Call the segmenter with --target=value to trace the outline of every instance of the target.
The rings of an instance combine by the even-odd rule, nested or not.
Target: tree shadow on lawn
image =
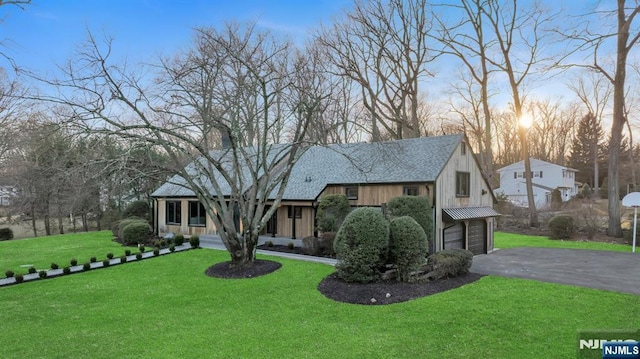
[[[322,279],[317,289],[328,298],[336,301],[354,304],[373,305],[380,305],[398,303],[420,298],[457,288],[476,281],[485,275],[470,273],[456,277],[445,279],[412,283],[404,283],[393,280],[373,282],[364,284],[346,282],[338,277],[335,272]],[[266,260],[255,260],[252,266],[246,267],[232,267],[230,261],[218,263],[208,268],[205,273],[209,276],[218,278],[231,279],[253,278],[269,274],[279,269],[283,265],[278,262]]]

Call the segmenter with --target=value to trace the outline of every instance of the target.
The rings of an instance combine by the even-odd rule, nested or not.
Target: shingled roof
[[[463,135],[447,135],[449,136],[426,137],[375,143],[337,144],[326,146],[313,146],[307,149],[295,164],[282,200],[316,200],[327,185],[336,184],[397,183],[426,182],[435,181],[458,145],[463,139]],[[192,191],[180,185],[185,183],[184,179],[175,175],[170,181],[164,184],[152,194],[153,197],[194,196]],[[230,188],[225,183],[224,192]]]

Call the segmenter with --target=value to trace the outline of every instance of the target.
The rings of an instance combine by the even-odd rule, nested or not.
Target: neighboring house
[[[5,185],[0,185],[0,207],[3,206],[7,206],[11,205],[13,200],[17,195],[17,188],[13,186]]]
[[[532,158],[531,160],[531,166],[534,201],[537,208],[543,208],[548,207],[551,203],[551,194],[556,188],[560,191],[563,201],[567,201],[573,197],[578,193],[578,185],[575,180],[575,175],[577,170],[563,166]],[[525,179],[524,161],[520,161],[497,170],[500,176],[500,187],[493,191],[497,194],[503,194],[509,200],[516,205],[524,207],[528,207],[528,202]]]
[[[390,199],[404,194],[430,197],[433,205],[434,225],[434,239],[430,251],[455,248],[467,248],[476,254],[492,252],[494,219],[499,214],[492,209],[495,199],[490,187],[482,175],[476,159],[462,135],[438,136],[377,143],[361,143],[310,147],[295,164],[278,210],[265,228],[264,235],[300,238],[314,235],[317,204],[322,195],[338,193],[347,195],[352,207],[369,206],[383,208]],[[215,234],[215,227],[191,191],[175,184],[180,179],[175,177],[151,194],[155,199],[156,230],[160,233],[179,232],[186,234]]]

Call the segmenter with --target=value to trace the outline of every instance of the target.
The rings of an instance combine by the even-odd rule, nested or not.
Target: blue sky
[[[153,61],[159,55],[169,55],[180,49],[188,46],[192,35],[192,28],[200,26],[216,26],[228,21],[257,21],[259,26],[289,35],[298,42],[304,42],[309,30],[340,15],[352,2],[347,0],[171,0],[33,0],[22,9],[7,5],[0,7],[0,34],[4,47],[3,52],[12,57],[18,65],[43,73],[53,71],[56,64],[62,64],[71,57],[79,44],[87,39],[87,29],[97,36],[107,35],[114,38],[114,47],[118,56],[126,56],[130,62]],[[7,62],[0,62],[0,66],[6,66]]]

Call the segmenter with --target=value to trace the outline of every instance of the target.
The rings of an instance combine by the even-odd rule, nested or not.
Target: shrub
[[[153,255],[155,256],[159,256],[160,252],[161,251],[157,248],[156,247],[153,251]]]
[[[7,278],[14,277],[15,273],[13,271],[9,270],[8,269],[5,273],[5,275]]]
[[[76,266],[78,263],[77,259],[73,258],[70,261],[70,265],[72,266]]]
[[[320,238],[318,242],[319,249],[322,254],[329,255],[333,255],[335,254],[334,249],[334,241],[336,234],[336,232],[323,232],[320,236]]]
[[[13,239],[15,237],[11,228],[0,228],[0,241],[9,240]]]
[[[113,259],[114,256],[113,253],[107,253],[106,257],[109,259]]]
[[[169,248],[170,252],[175,252],[175,246],[173,245],[172,244]]]
[[[309,237],[304,237],[302,240],[303,246],[303,250],[306,254],[311,255],[318,255],[320,252],[319,240],[317,237],[311,236],[307,236]]]
[[[83,265],[83,269],[84,271],[88,271],[92,268],[91,267],[90,263],[84,263]]]
[[[410,273],[418,270],[424,262],[428,251],[427,237],[422,227],[412,218],[408,216],[396,217],[390,222],[389,227],[390,234],[389,241],[389,262],[395,264],[398,272],[398,280],[404,282],[410,281]]]
[[[70,274],[71,272],[71,270],[69,266],[67,266],[63,268],[63,274],[66,275]]]
[[[557,188],[551,192],[551,208],[554,210],[558,210],[561,208],[563,200],[562,201],[562,196],[561,191]]]
[[[154,248],[155,247],[159,248],[162,247],[164,245],[163,241],[159,240],[154,240],[152,244]]]
[[[18,283],[22,283],[24,280],[24,276],[20,274],[19,274],[15,276],[15,282]]]
[[[144,221],[137,220],[127,224],[120,229],[121,238],[124,245],[132,245],[137,243],[146,241],[151,233],[151,228],[148,223]]]
[[[293,242],[289,242],[288,244],[287,242],[287,247],[289,250],[293,250],[295,246]]]
[[[191,248],[198,248],[200,245],[200,241],[199,236],[193,235],[192,235],[189,240],[189,242],[191,246]]]
[[[428,276],[435,279],[454,277],[468,273],[472,264],[473,254],[471,251],[464,249],[452,249],[448,250],[444,250],[428,256],[428,266],[431,271]]]
[[[125,256],[127,256],[131,255],[131,251],[130,249],[126,249],[125,252]]]
[[[110,260],[108,259],[106,259],[102,261],[103,267],[108,267],[110,264]]]
[[[559,215],[552,218],[551,219],[548,224],[551,233],[550,238],[553,239],[569,239],[575,234],[576,230],[573,217],[568,215]]]
[[[29,268],[28,271],[29,274],[33,274],[37,272],[36,268],[32,266],[32,267]]]
[[[430,242],[433,238],[433,217],[430,199],[427,197],[411,196],[400,196],[392,199],[388,202],[386,207],[389,219],[405,216],[408,216],[414,219],[422,228],[427,236],[427,240]]]
[[[59,268],[59,266],[55,263],[51,263],[51,264],[50,268],[54,270]]]
[[[42,270],[40,272],[39,270],[38,276],[42,279],[48,278],[46,277],[48,276],[47,272],[48,271]]]
[[[93,257],[90,257],[90,262],[93,263],[97,262],[97,258],[95,256],[91,256]]]
[[[318,229],[322,232],[335,232],[341,225],[351,209],[350,204],[346,196],[342,194],[331,194],[322,196],[319,203],[316,216],[318,225]]]
[[[179,246],[183,244],[184,242],[184,236],[181,234],[177,234],[173,239],[173,243],[177,246]]]
[[[144,253],[146,249],[144,245],[139,245],[138,250],[139,248],[140,253]]]
[[[144,219],[148,221],[150,217],[150,207],[147,201],[143,200],[138,200],[129,204],[124,211],[123,214],[124,217],[136,217]]]
[[[265,243],[267,247],[273,247],[274,245],[274,243],[272,241],[268,241]]]
[[[139,260],[143,259],[142,258],[142,251],[141,253],[137,253],[136,255],[136,259]]]
[[[126,263],[127,261],[127,257],[128,256],[124,255],[120,257],[120,263]]]
[[[338,260],[336,267],[338,276],[346,281],[366,283],[378,279],[380,274],[380,269],[384,264],[389,240],[388,236],[389,232],[388,224],[379,210],[363,207],[352,211],[345,219],[335,237],[334,248]]]

